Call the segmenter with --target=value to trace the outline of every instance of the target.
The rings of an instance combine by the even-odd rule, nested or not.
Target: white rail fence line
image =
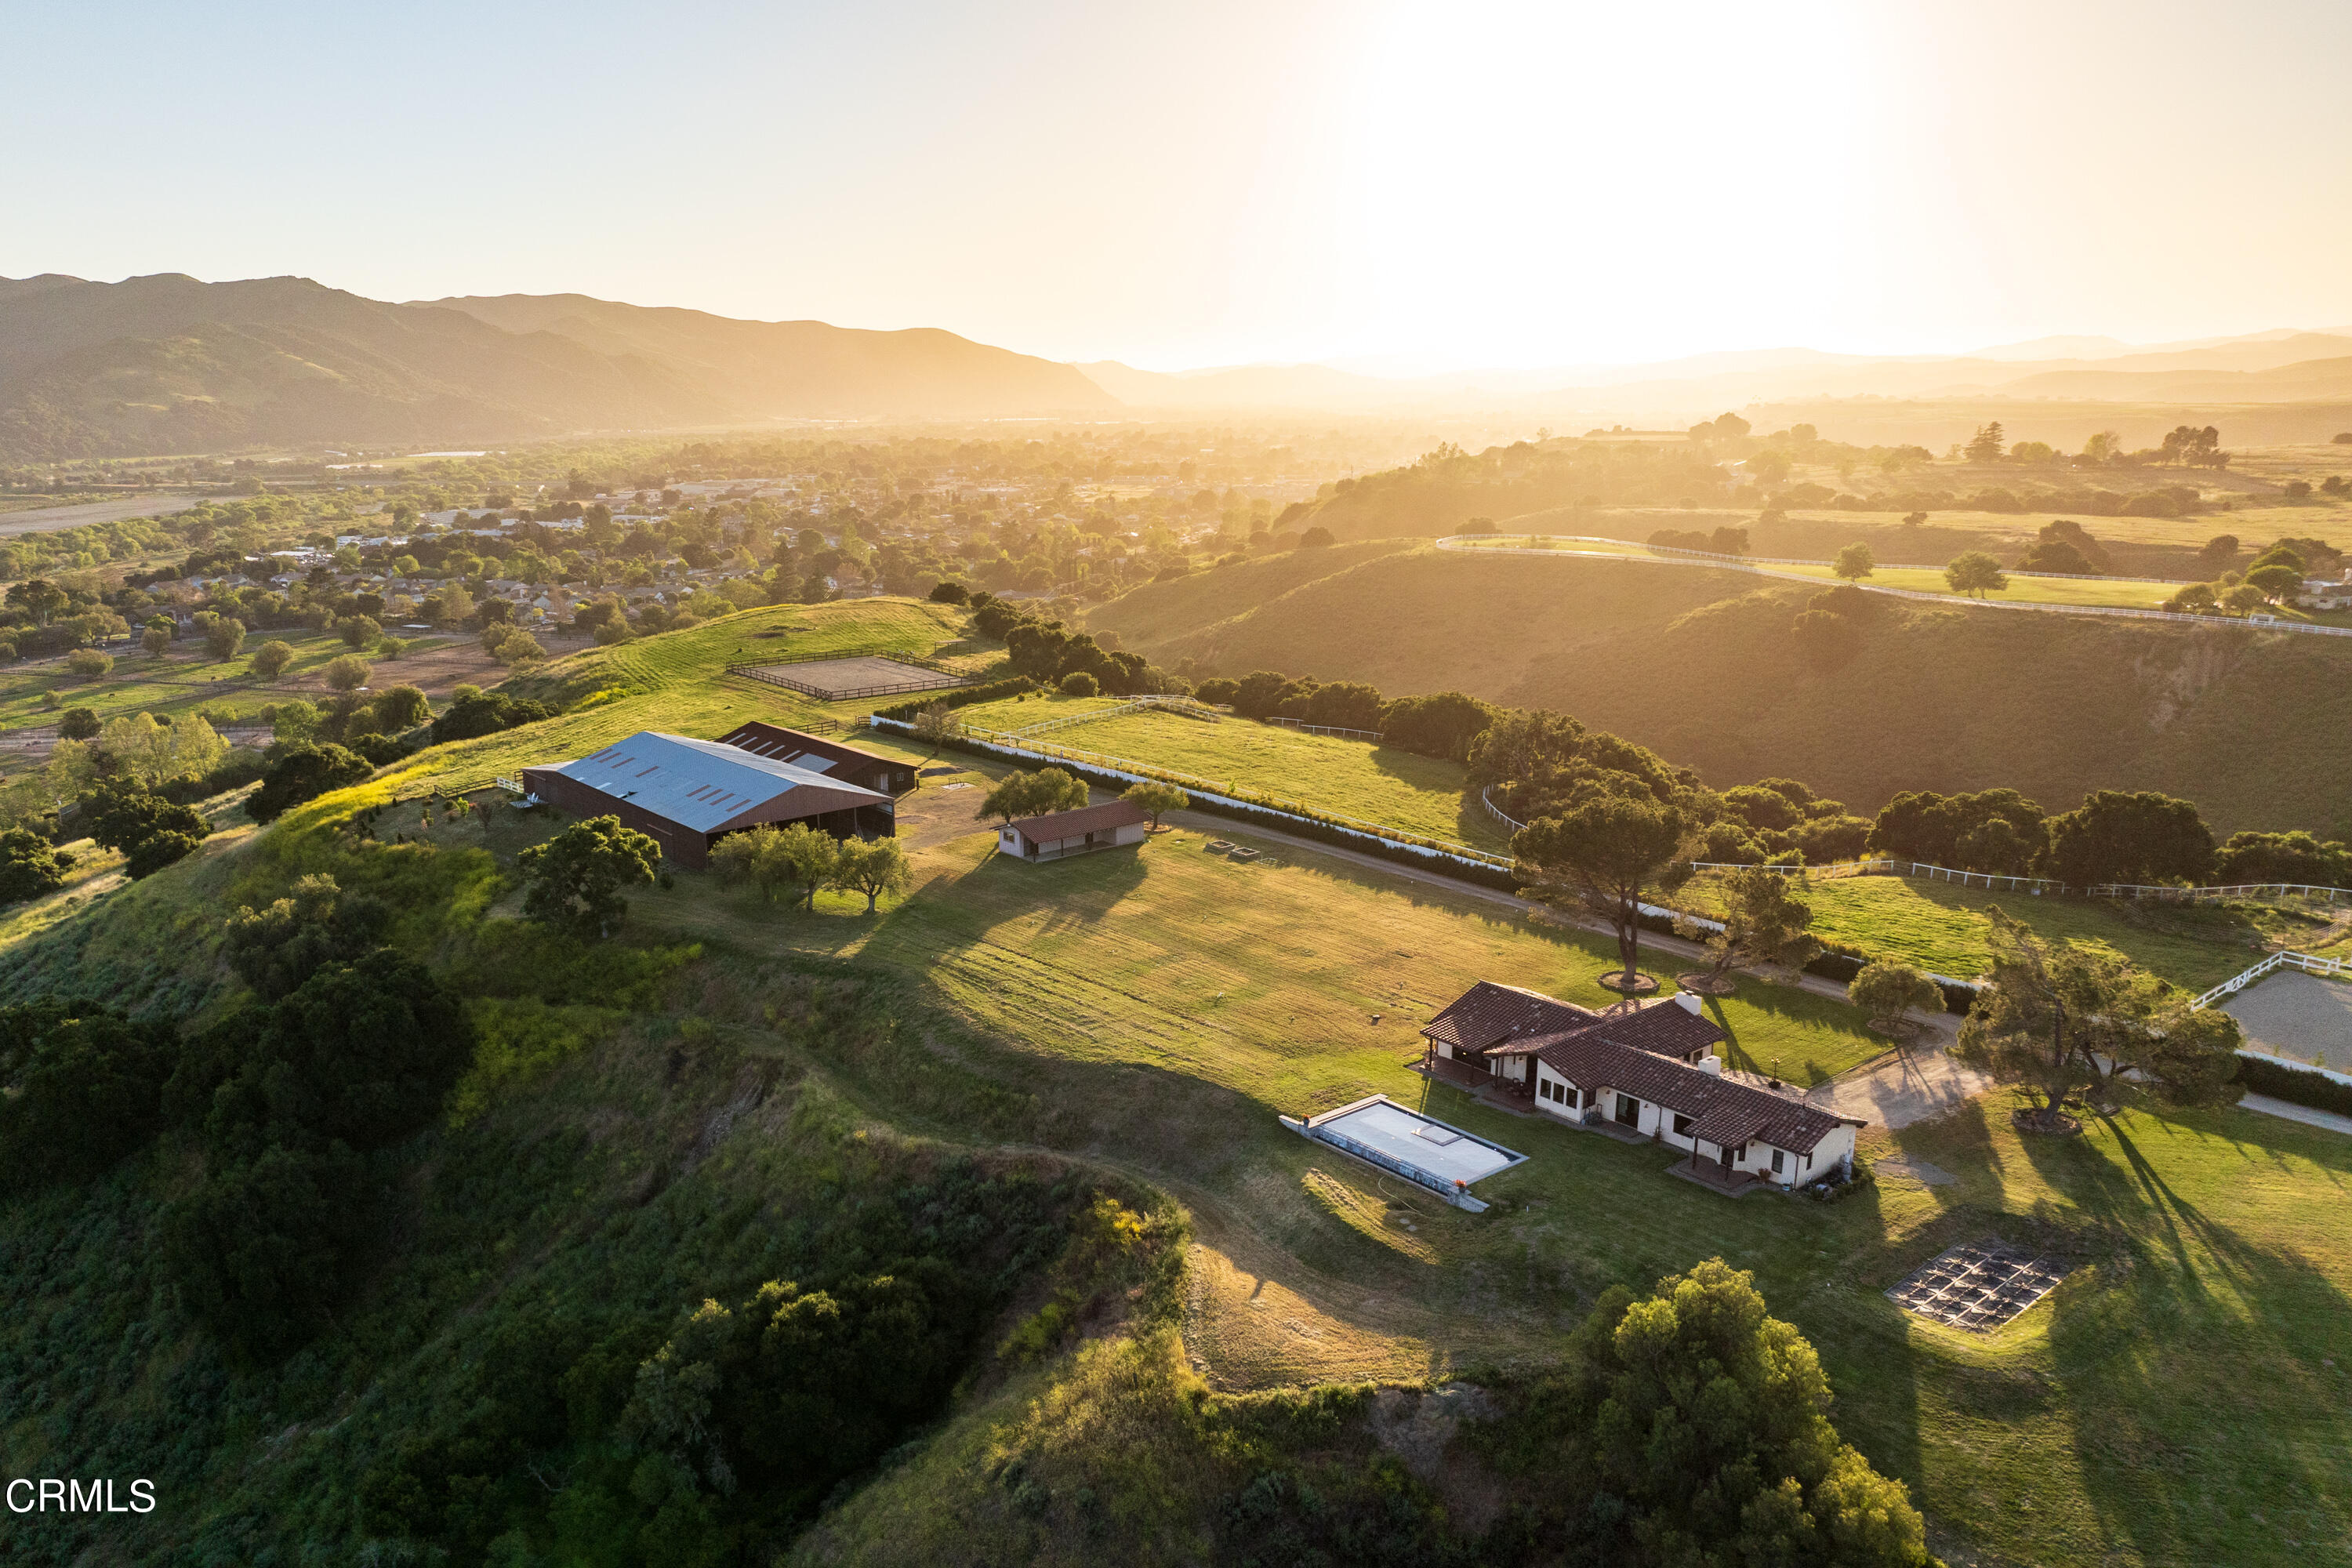
[[[1524,828],[1527,825],[1510,816],[1491,801],[1491,785],[1480,790],[1479,799],[1482,805],[1491,816],[1515,833]]]
[[[1214,709],[1188,698],[1164,694],[1149,694],[1124,701],[1112,707],[1055,718],[1020,728],[997,732],[1025,737],[1037,735],[1150,709],[1164,709],[1209,722],[1221,722],[1223,716]]]
[[[2283,621],[2254,626],[2231,618],[2120,606],[2080,605],[1981,598],[1856,583],[1852,585],[1869,593],[1927,603],[2072,615],[2114,616],[2192,624],[2218,627],[2352,637],[2352,628]],[[1454,535],[1434,540],[1436,548],[1465,552],[1608,560],[1660,564],[1695,563],[1663,555],[1626,553],[1621,551],[1582,551],[1465,543],[1488,536]],[[1822,578],[1755,563],[1755,558],[1725,556],[1696,563],[1783,580],[1819,584]]]
[[[959,738],[1001,755],[1042,762],[1069,761],[1099,773],[1137,782],[1156,781],[1176,784],[1198,798],[1288,819],[1411,852],[1428,858],[1482,868],[1510,868],[1513,859],[1451,840],[1408,833],[1390,826],[1325,811],[1305,803],[1276,796],[1255,797],[1225,793],[1234,787],[1225,783],[1083,749],[1025,742],[1022,736],[1002,731],[966,729]],[[869,726],[912,735],[910,722],[869,715]]]
[[[1818,866],[1772,864],[1758,867],[1743,863],[1690,862],[1693,869],[1739,869],[1760,868],[1776,872],[1805,874],[1825,879],[1886,874],[1958,882],[1965,886],[1981,886],[1993,890],[2024,890],[2038,896],[2042,889],[2064,892],[2065,885],[2053,879],[1968,871],[1923,863],[1889,859],[1876,859]]]
[[[1298,720],[1277,716],[1269,716],[1262,721],[1273,725],[1294,729],[1307,732],[1365,740],[1379,743],[1384,737],[1384,732],[1340,727],[1316,725]]]
[[[2280,969],[2292,967],[2312,974],[2326,976],[2341,976],[2352,968],[2352,962],[2340,958],[2326,958],[2284,950],[2269,956],[2198,997],[2191,1005],[2193,1009],[2201,1009],[2218,1001],[2235,994]]]
[[[2156,900],[2162,901],[2197,901],[2234,897],[2251,899],[2324,896],[2330,904],[2340,899],[2352,899],[2352,890],[2323,885],[2265,883],[2222,886],[2181,887],[2119,884],[2093,884],[2087,890],[2088,896]]]

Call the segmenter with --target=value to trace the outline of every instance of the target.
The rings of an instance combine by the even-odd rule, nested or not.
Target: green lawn
[[[751,951],[858,959],[904,974],[1015,1053],[1021,1082],[1071,1139],[1111,1163],[1171,1185],[1194,1213],[1202,1238],[1186,1343],[1226,1386],[1348,1377],[1431,1378],[1478,1362],[1542,1355],[1607,1283],[1641,1285],[1710,1255],[1755,1270],[1769,1303],[1812,1339],[1834,1384],[1842,1429],[1940,1521],[2012,1563],[2282,1565],[2330,1560],[2352,1492],[2352,1367],[2325,1363],[2352,1339],[2352,1140],[2243,1111],[2124,1117],[2069,1142],[2020,1139],[1997,1096],[1937,1122],[1865,1137],[1865,1153],[1930,1161],[1957,1179],[1935,1188],[1895,1177],[1834,1208],[1767,1195],[1731,1203],[1664,1174],[1675,1155],[1504,1113],[1404,1072],[1426,1011],[1481,975],[1600,1003],[1601,943],[1303,854],[1241,867],[1202,854],[1196,835],[1171,835],[1134,852],[1036,868],[992,858],[981,837],[918,852],[918,890],[872,921],[844,900],[793,913],[689,877],[635,906],[653,929]],[[1498,1207],[1479,1218],[1396,1203],[1394,1185],[1279,1131],[1273,1116],[1320,1109],[1382,1090],[1532,1156],[1480,1188]],[[1899,1312],[1882,1291],[1942,1247],[1993,1232],[2065,1249],[2078,1268],[2053,1298],[1995,1334],[1951,1331]],[[1837,1003],[1751,985],[1721,1009],[1745,1053],[1867,1055],[1878,1046]],[[870,1070],[845,1054],[838,1065],[878,1115],[900,1101],[904,1058]]]
[[[1229,716],[1219,723],[1145,710],[1037,734],[1024,743],[1125,759],[1213,781],[1251,795],[1295,800],[1320,811],[1385,825],[1415,835],[1458,841],[1499,853],[1507,848],[1506,831],[1465,795],[1463,766],[1361,741],[1316,734]],[[1018,730],[1059,717],[1115,707],[1111,700],[1056,696],[979,705],[961,711],[971,727]]]
[[[1812,930],[1823,939],[1958,979],[1973,978],[1988,966],[1985,910],[1996,905],[2044,934],[2110,949],[2181,987],[2200,992],[2241,972],[2262,957],[2257,943],[2267,934],[2321,930],[2321,923],[2264,908],[2161,906],[1989,891],[1922,878],[1869,876],[1813,880],[1806,896],[1816,914]],[[1701,913],[1717,908],[1706,877],[1691,883],[1680,900]]]
[[[863,899],[824,894],[816,917],[785,910],[699,876],[682,877],[672,892],[644,894],[636,907],[659,928],[709,934],[741,945],[864,956],[941,987],[993,1025],[1017,1034],[1052,1033],[1055,1048],[1086,1058],[1145,1061],[1296,1108],[1325,1109],[1377,1089],[1402,1096],[1421,1082],[1402,1067],[1422,1050],[1419,1024],[1479,977],[1533,987],[1597,1009],[1616,999],[1596,983],[1613,965],[1613,943],[1475,896],[1396,880],[1331,857],[1259,841],[1266,858],[1244,866],[1205,852],[1199,832],[1164,834],[1136,853],[1102,854],[1040,868],[994,857],[992,835],[982,830],[914,851],[918,889],[877,923],[863,919]],[[1731,1035],[1734,1065],[1770,1066],[1801,1081],[1820,1081],[1885,1049],[1843,1003],[1752,981],[1710,1009]]]

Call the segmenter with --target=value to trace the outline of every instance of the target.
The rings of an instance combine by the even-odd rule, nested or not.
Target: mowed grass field
[[[1955,978],[1972,979],[1989,966],[1987,910],[1996,906],[2045,935],[2108,949],[2182,988],[2200,993],[2260,961],[2265,936],[2322,931],[2326,922],[2275,911],[2227,907],[2128,907],[2120,902],[1989,891],[1922,878],[1869,876],[1811,880],[1804,897],[1816,912],[1812,931],[1822,939]],[[1718,909],[1708,876],[1701,875],[1676,900],[1698,913]]]
[[[953,837],[917,852],[917,890],[874,919],[832,896],[803,914],[691,877],[635,900],[646,927],[729,947],[856,959],[903,973],[1025,1058],[1024,1089],[1056,1106],[1092,1154],[1176,1190],[1200,1226],[1187,1346],[1223,1386],[1262,1386],[1336,1377],[1433,1378],[1481,1362],[1548,1354],[1601,1289],[1642,1284],[1712,1255],[1754,1270],[1771,1307],[1812,1339],[1833,1382],[1842,1429],[1972,1544],[2017,1563],[2284,1564],[2340,1560],[2352,1504],[2352,1357],[2335,1356],[2352,1334],[2352,1139],[2244,1111],[2125,1116],[2066,1142],[2020,1138],[1999,1095],[1936,1123],[1865,1134],[1864,1155],[1927,1161],[1955,1179],[1937,1187],[1894,1177],[1835,1207],[1764,1194],[1733,1203],[1667,1175],[1675,1154],[1505,1113],[1404,1071],[1426,1013],[1481,976],[1598,1004],[1602,942],[1301,850],[1242,867],[1202,853],[1199,834],[1172,833],[1135,850],[1037,867],[992,858],[984,835]],[[1279,1130],[1275,1116],[1325,1109],[1378,1089],[1532,1156],[1480,1188],[1496,1211],[1465,1216]],[[2077,1266],[2057,1294],[2000,1331],[1973,1336],[1903,1314],[1882,1292],[1944,1247],[1993,1234],[2052,1246]],[[1751,984],[1718,1010],[1743,1053],[1858,1058],[1878,1047],[1843,1005]],[[860,1086],[874,1114],[888,1115],[895,1088],[887,1073]]]
[[[1248,794],[1297,800],[1319,810],[1395,827],[1411,834],[1461,842],[1496,852],[1507,852],[1507,833],[1466,795],[1462,764],[1344,737],[1321,735],[1232,716],[1216,722],[1146,710],[1075,724],[1034,735],[1023,743],[1126,759],[1207,779]],[[1115,700],[1041,695],[961,709],[961,715],[971,727],[1013,730],[1117,707]]]

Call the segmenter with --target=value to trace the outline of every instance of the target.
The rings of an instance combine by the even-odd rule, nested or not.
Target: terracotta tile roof
[[[1532,991],[1482,981],[1438,1015],[1423,1031],[1423,1036],[1463,1050],[1502,1056],[1537,1054],[1545,1047],[1574,1034],[1605,1027],[1606,1037],[1622,1044],[1680,1058],[1704,1051],[1728,1037],[1721,1027],[1701,1015],[1691,1013],[1672,999],[1661,999],[1633,1010],[1600,1014]]]
[[[1618,1044],[1598,1029],[1582,1031],[1539,1052],[1538,1058],[1579,1089],[1621,1090],[1693,1120],[1692,1135],[1714,1143],[1736,1145],[1756,1139],[1797,1154],[1808,1154],[1844,1121],[1827,1112],[1649,1051]]]
[[[1150,816],[1138,805],[1122,799],[1062,813],[1013,821],[1010,826],[1034,843],[1049,843],[1082,838],[1087,835],[1146,823]]]
[[[1557,1037],[1595,1021],[1600,1015],[1530,990],[1481,981],[1439,1013],[1422,1032],[1425,1037],[1461,1050],[1482,1051],[1512,1039]]]

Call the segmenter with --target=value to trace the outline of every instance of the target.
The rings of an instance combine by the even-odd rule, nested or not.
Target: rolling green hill
[[[1339,552],[1310,552],[1328,571],[1290,585],[1269,563],[1220,569],[1178,584],[1147,585],[1093,612],[1087,623],[1165,666],[1188,656],[1233,675],[1261,668],[1372,683],[1391,696],[1458,688],[1499,704],[1555,708],[1650,746],[1721,787],[1769,775],[1793,776],[1867,813],[1901,790],[2015,787],[2059,810],[2095,788],[2156,788],[2197,801],[2216,830],[2309,828],[2336,834],[2352,827],[2352,640],[2002,610],[1941,608],[1873,598],[1850,661],[1824,670],[1803,657],[1789,628],[1813,593],[1728,572],[1589,560],[1482,560],[1421,548],[1341,559]],[[1193,625],[1176,629],[1178,604]]]

